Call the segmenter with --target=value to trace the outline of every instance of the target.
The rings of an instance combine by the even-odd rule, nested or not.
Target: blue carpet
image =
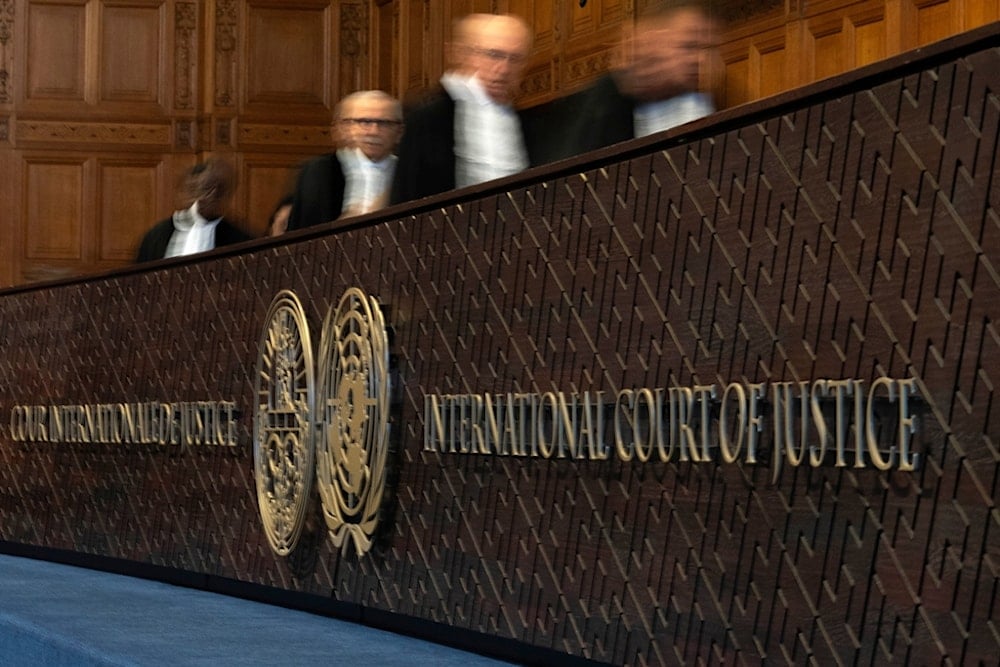
[[[337,664],[479,666],[508,664],[477,655],[372,628],[312,614],[183,587],[31,559],[0,555],[0,666],[32,665],[85,667],[101,665],[174,665]]]

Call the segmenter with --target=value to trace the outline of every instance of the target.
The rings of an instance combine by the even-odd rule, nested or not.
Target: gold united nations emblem
[[[307,322],[300,301],[289,291],[280,292],[272,302],[260,340],[256,382],[257,409],[254,430],[254,465],[259,509],[269,543],[277,555],[288,555],[295,547],[305,524],[314,478],[318,484],[323,515],[334,545],[346,549],[351,540],[359,556],[370,551],[384,493],[388,452],[389,396],[388,349],[385,323],[377,300],[352,287],[325,319],[320,341],[318,397],[314,391],[313,358]]]

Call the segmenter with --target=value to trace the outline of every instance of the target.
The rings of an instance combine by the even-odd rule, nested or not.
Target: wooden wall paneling
[[[0,217],[0,265],[0,287],[16,284],[16,248],[20,221],[19,174],[16,157],[11,141],[11,131],[15,80],[13,75],[16,43],[14,37],[19,24],[23,22],[20,12],[22,5],[11,0],[0,0],[0,202],[3,206],[3,213]]]
[[[994,21],[1000,20],[1000,0],[963,0],[963,30],[967,30],[979,26],[985,25]]]
[[[86,195],[93,178],[92,160],[84,156],[41,154],[25,156],[22,166],[24,173],[24,187],[23,198],[27,224],[23,226],[22,247],[22,277],[37,280],[71,275],[93,255],[93,248],[85,232],[92,225],[93,213]]]
[[[813,11],[807,12],[804,21],[804,42],[800,51],[807,68],[799,85],[842,73],[886,57],[888,49],[885,3],[881,0],[867,2],[820,3]]]
[[[241,117],[262,115],[285,119],[290,117],[314,121],[330,119],[332,113],[339,70],[334,36],[332,10],[329,1],[318,2],[277,3],[273,2],[252,2],[246,4],[245,56],[240,63],[246,99],[240,109]]]
[[[754,40],[750,47],[748,88],[751,92],[752,99],[770,96],[786,90],[794,74],[788,71],[795,60],[789,59],[786,49],[786,31],[782,28]]]
[[[200,79],[200,57],[202,52],[199,46],[199,35],[198,31],[199,21],[198,4],[192,1],[178,0],[172,5],[173,13],[173,68],[173,111],[187,119],[194,111],[199,97],[197,93],[197,83]],[[192,149],[195,136],[189,131],[188,143],[182,145],[178,143],[178,147]]]
[[[532,106],[556,98],[561,86],[560,72],[561,54],[561,40],[559,14],[560,6],[554,3],[536,2],[529,0],[511,0],[504,10],[522,18],[531,26],[533,41],[532,54],[526,66],[523,80],[517,100],[518,106]]]
[[[782,7],[740,22],[724,25],[718,48],[720,65],[722,71],[717,86],[719,92],[716,104],[718,108],[729,108],[761,97],[760,49],[754,45],[763,40],[784,40],[787,23],[793,20],[787,9]]]
[[[376,88],[398,95],[398,65],[400,50],[398,46],[398,3],[388,0],[379,0],[374,3],[372,14],[372,67],[374,71],[372,77]]]
[[[591,0],[585,3],[574,2],[567,3],[568,12],[567,31],[567,39],[572,40],[581,36],[591,34],[596,31],[600,21],[600,6],[603,0]]]
[[[804,22],[805,32],[804,53],[808,79],[817,80],[844,72],[851,66],[847,45],[850,36],[844,28],[845,20],[838,12],[809,19]]]
[[[13,102],[12,83],[15,45],[14,40],[15,31],[20,22],[18,18],[18,8],[22,5],[12,0],[0,0],[0,105],[7,105]]]
[[[159,156],[137,157],[121,156],[99,156],[96,160],[97,177],[96,208],[98,215],[96,234],[98,239],[96,263],[109,267],[133,261],[142,237],[155,221],[163,217],[164,204],[173,200],[166,167]]]
[[[243,195],[237,207],[245,212],[243,216],[247,231],[256,237],[265,235],[269,216],[280,199],[292,191],[299,168],[305,158],[295,155],[256,154],[245,154],[241,160],[239,179]]]
[[[961,21],[959,14],[961,9],[960,4],[957,0],[913,0],[913,9],[915,13],[916,33],[915,32],[916,42],[909,47],[922,46],[939,40],[959,32]]]
[[[15,285],[19,274],[19,250],[22,245],[19,232],[21,228],[20,170],[16,153],[5,142],[0,142],[0,200],[3,204],[3,213],[0,217],[0,249],[0,287]]]
[[[411,98],[428,88],[430,83],[429,74],[426,70],[428,43],[426,39],[430,21],[428,4],[422,0],[403,0],[401,4],[400,21],[402,39],[402,78],[400,82],[400,93],[403,98]]]
[[[868,3],[868,6],[848,16],[849,24],[853,37],[853,67],[859,67],[874,63],[887,57],[890,49],[889,34],[891,34],[884,6],[880,3]]]
[[[25,109],[54,110],[79,109],[80,105],[89,101],[86,97],[87,32],[88,28],[86,0],[65,0],[54,2],[36,0],[28,4],[26,20],[24,55],[21,59],[24,82],[22,104]]]
[[[240,105],[245,104],[241,84],[245,82],[241,74],[244,64],[239,57],[247,52],[243,42],[246,32],[245,3],[232,0],[215,0],[206,4],[206,31],[209,36],[206,52],[208,60],[203,67],[203,74],[207,91],[199,128],[199,148],[203,150],[229,152],[236,149],[236,135],[238,131],[237,115]]]
[[[749,45],[730,45],[720,50],[723,64],[723,79],[719,87],[720,93],[716,101],[716,105],[721,108],[733,107],[752,100],[749,85],[750,66],[749,59]]]
[[[369,53],[371,49],[370,16],[369,0],[355,0],[351,2],[335,3],[339,8],[337,36],[332,56],[339,67],[335,97],[339,100],[350,93],[362,90],[372,89],[374,80],[371,70]]]
[[[164,0],[122,0],[118,2],[106,1],[98,5],[99,10],[98,101],[99,105],[111,104],[133,113],[166,112],[169,97],[168,54],[168,38],[171,34],[167,27],[168,11]]]

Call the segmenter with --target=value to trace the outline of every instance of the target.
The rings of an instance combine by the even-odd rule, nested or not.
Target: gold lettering
[[[57,406],[52,406],[49,410],[49,435],[53,442],[62,442],[65,437],[65,433],[62,410]]]
[[[575,459],[583,458],[583,451],[582,442],[578,441],[578,432],[580,417],[580,407],[579,397],[575,394],[568,400],[566,394],[559,392],[558,397],[558,420],[553,414],[553,420],[561,423],[560,452],[560,458],[567,457]]]
[[[855,380],[853,392],[854,401],[853,403],[854,411],[853,426],[852,430],[855,448],[855,468],[865,468],[864,443],[864,389],[862,380]]]
[[[918,453],[910,453],[911,436],[916,432],[916,419],[909,414],[909,396],[915,394],[916,379],[912,378],[898,381],[899,397],[898,441],[899,453],[899,471],[913,471],[918,463]]]
[[[723,391],[722,401],[719,418],[719,444],[723,461],[730,464],[735,463],[742,448],[747,428],[747,402],[746,393],[742,385],[735,383],[730,383]],[[731,431],[728,421],[729,417],[730,395],[731,391],[735,396],[738,418],[734,431],[738,437],[734,448],[729,435]]]
[[[716,397],[717,393],[715,385],[696,385],[694,388],[694,393],[698,398],[701,409],[700,422],[701,420],[701,450],[700,461],[707,462],[711,460],[709,449],[710,439],[710,428],[711,424],[710,413],[712,400]]]
[[[610,453],[603,441],[604,427],[603,392],[596,392],[596,397],[592,403],[588,392],[584,394],[585,406],[585,426],[579,437],[586,437],[589,460],[608,460]]]
[[[828,384],[826,380],[817,380],[813,382],[810,394],[810,408],[813,420],[815,422],[818,441],[817,445],[810,447],[810,465],[817,468],[823,463],[830,438],[830,434],[822,411],[820,399],[828,394]]]
[[[539,402],[538,419],[536,420],[535,437],[537,444],[537,450],[543,458],[551,459],[559,442],[559,421],[556,417],[558,406],[558,400],[553,392],[545,392]],[[547,422],[550,426],[550,434],[545,434],[545,428]]]
[[[614,415],[614,426],[615,446],[619,459],[626,462],[631,461],[633,457],[633,453],[630,446],[629,440],[631,433],[627,436],[623,434],[622,423],[624,414],[626,420],[632,414],[634,406],[634,391],[630,390],[621,390],[618,395],[616,401]],[[624,406],[622,403],[623,399],[625,402]]]
[[[503,422],[502,415],[499,419],[497,415],[503,403],[494,397],[487,393],[484,398],[486,426],[484,437],[484,445],[487,453],[491,451],[495,454],[501,454],[500,447],[500,442],[502,437],[499,426]]]
[[[833,390],[835,406],[834,444],[836,455],[835,467],[846,467],[846,440],[848,415],[845,406],[845,399],[852,394],[853,385],[850,380],[829,380],[826,387]]]
[[[436,394],[425,395],[424,406],[424,451],[433,452],[440,451],[439,448],[444,439],[444,420],[438,397]]]
[[[891,447],[888,460],[883,458],[879,449],[877,436],[875,432],[875,416],[873,406],[873,402],[876,397],[876,392],[880,386],[885,386],[889,402],[894,402],[896,397],[894,381],[885,377],[881,377],[872,382],[867,399],[865,417],[865,435],[868,452],[874,466],[880,470],[890,470],[896,463],[896,446]]]
[[[512,455],[517,453],[517,428],[516,417],[514,407],[515,403],[513,394],[508,393],[506,396],[506,402],[504,408],[504,429],[502,433],[503,437],[501,448],[501,455]]]
[[[760,433],[762,433],[764,428],[763,418],[760,411],[760,400],[765,396],[766,388],[765,383],[753,383],[748,385],[749,393],[747,419],[747,454],[745,462],[752,465],[757,463],[756,451]]]
[[[786,458],[793,467],[800,466],[806,455],[808,419],[808,382],[799,382],[798,402],[800,409],[799,421],[800,435],[797,442],[795,435],[794,402],[793,387],[795,383],[789,382],[782,382],[772,385],[772,402],[774,447],[772,482],[777,483],[783,463]]]
[[[224,442],[226,446],[235,447],[237,444],[237,436],[236,431],[237,425],[235,417],[236,404],[232,401],[227,401],[222,403],[223,408],[226,416],[226,434]]]
[[[700,460],[697,440],[691,422],[693,410],[694,396],[692,389],[683,386],[683,388],[671,388],[672,392],[676,389],[676,405],[677,427],[679,441],[680,461],[686,461],[691,460],[696,462]]]
[[[655,425],[657,421],[656,400],[652,392],[648,389],[642,389],[637,392],[633,415],[633,438],[635,454],[639,461],[644,463],[649,461],[652,455],[656,436],[656,430]],[[643,423],[643,416],[640,411],[640,406],[644,406],[645,414],[645,438],[643,438],[643,431],[640,427]]]

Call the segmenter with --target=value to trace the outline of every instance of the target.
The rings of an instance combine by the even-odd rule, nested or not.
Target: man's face
[[[228,192],[221,192],[217,189],[213,188],[198,198],[198,211],[201,216],[207,220],[213,220],[224,216],[228,209],[229,197]]]
[[[338,123],[338,132],[342,145],[349,148],[357,148],[370,160],[377,162],[387,157],[394,152],[402,135],[402,124],[396,113],[396,105],[386,100],[361,98],[346,101],[342,104],[341,113]]]
[[[225,216],[229,209],[233,192],[231,182],[224,180],[206,184],[201,192],[197,196],[198,212],[204,218],[209,221]]]
[[[489,97],[496,102],[503,104],[511,102],[520,83],[525,63],[530,52],[530,36],[525,26],[511,17],[497,16],[477,24],[466,37],[467,42],[459,47],[462,54],[462,71],[475,75]]]
[[[637,26],[635,34],[627,45],[625,74],[630,94],[640,99],[651,100],[666,99],[675,95],[698,90],[702,65],[716,40],[714,23],[703,13],[694,9],[681,9],[663,18],[649,20]]]

